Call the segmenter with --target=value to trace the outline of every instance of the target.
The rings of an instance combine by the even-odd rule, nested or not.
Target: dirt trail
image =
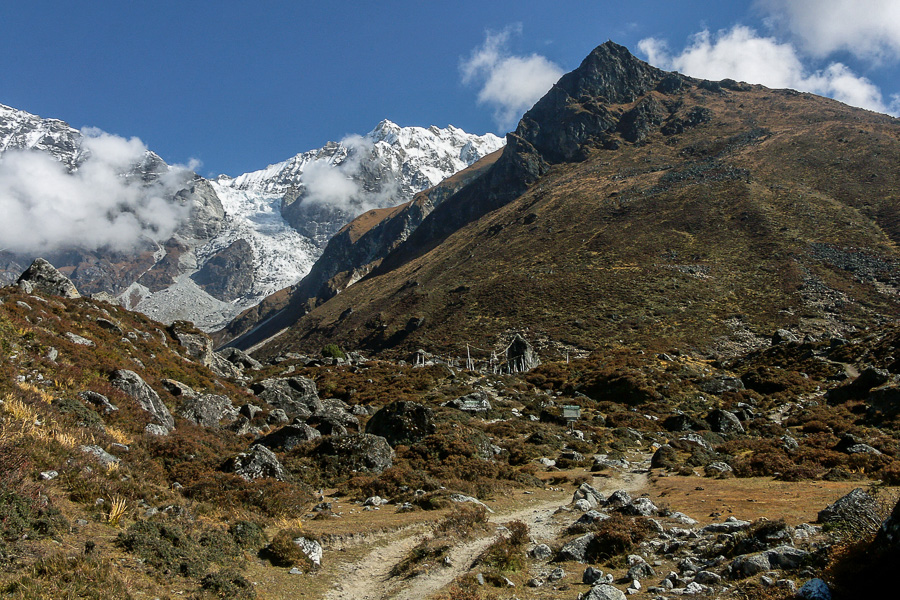
[[[496,533],[457,545],[449,552],[450,565],[434,568],[425,574],[406,580],[390,577],[390,571],[422,538],[424,533],[412,534],[407,533],[373,550],[360,561],[346,565],[345,570],[335,587],[326,594],[325,600],[418,600],[430,597],[470,570],[474,561],[500,534]],[[528,525],[532,539],[537,543],[548,542],[554,539],[570,520],[560,521],[553,518],[557,509],[568,502],[570,498],[561,498],[550,501],[542,501],[517,511],[491,515],[490,522],[496,524],[517,520],[521,520]],[[646,474],[621,473],[607,479],[595,481],[596,486],[604,495],[618,489],[624,489],[630,492],[641,490],[648,484]]]

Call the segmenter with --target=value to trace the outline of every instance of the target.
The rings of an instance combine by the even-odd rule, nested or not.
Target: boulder
[[[632,502],[632,497],[626,490],[617,490],[612,493],[606,501],[606,506],[610,508],[620,508],[624,507]]]
[[[262,369],[262,364],[258,361],[242,350],[232,347],[228,347],[216,352],[220,357],[224,359],[243,370],[247,369],[256,370]]]
[[[717,409],[710,412],[706,419],[709,424],[712,431],[722,434],[729,435],[744,434],[744,429],[736,415],[728,411]]]
[[[873,388],[876,388],[890,381],[892,375],[888,371],[872,367],[868,367],[858,377],[851,382],[842,386],[829,390],[826,394],[826,398],[830,404],[837,404],[853,399],[865,399]]]
[[[490,411],[492,407],[485,392],[481,391],[477,391],[450,401],[444,405],[463,411],[473,413],[485,412]]]
[[[432,410],[419,403],[407,401],[399,401],[389,404],[376,412],[367,423],[365,429],[366,433],[384,437],[392,447],[400,444],[409,445],[416,442],[433,433],[435,429]]]
[[[304,423],[296,423],[281,428],[259,439],[255,443],[260,444],[272,449],[288,451],[305,442],[322,437],[321,433],[317,430]]]
[[[732,577],[737,578],[741,578],[755,575],[770,570],[772,566],[766,553],[756,553],[737,556],[732,562],[730,568]]]
[[[552,549],[546,544],[537,544],[533,549],[530,550],[529,555],[533,558],[537,560],[544,561],[548,560],[552,557],[553,553]]]
[[[627,515],[640,516],[651,516],[659,514],[659,508],[648,498],[642,497],[636,499],[622,507],[619,511],[620,512]]]
[[[223,395],[204,394],[193,398],[186,398],[179,408],[179,415],[199,425],[206,427],[217,427],[224,418],[231,422],[237,418],[238,412],[228,397]]]
[[[558,553],[555,560],[559,562],[574,561],[582,563],[586,561],[586,554],[590,545],[596,536],[594,533],[588,533],[565,543]]]
[[[79,447],[81,451],[91,456],[99,462],[104,467],[114,463],[118,463],[119,459],[105,451],[102,447],[95,445],[83,445]]]
[[[626,596],[622,591],[610,584],[605,583],[594,586],[586,593],[582,596],[582,600],[626,600]]]
[[[472,503],[478,505],[482,507],[489,513],[493,513],[494,511],[481,501],[474,497],[462,494],[457,493],[453,494],[450,494],[449,499],[454,502],[463,503]]]
[[[745,387],[741,379],[732,377],[718,377],[713,379],[702,382],[699,387],[703,391],[711,394],[720,395],[727,392],[742,391]]]
[[[167,391],[172,395],[177,397],[192,398],[197,398],[197,392],[185,384],[172,379],[162,379],[160,382]]]
[[[824,524],[831,523],[840,527],[848,527],[862,531],[874,530],[880,526],[879,509],[878,501],[861,488],[856,488],[818,513],[818,522]]]
[[[119,408],[112,404],[106,396],[96,392],[88,390],[79,393],[78,395],[82,400],[91,404],[101,409],[104,414],[108,414],[119,409]]]
[[[603,578],[603,572],[595,567],[589,566],[584,571],[582,577],[582,583],[589,585],[593,585],[599,581]]]
[[[321,566],[321,562],[323,557],[323,548],[317,540],[303,537],[300,537],[293,540],[293,543],[308,557],[311,562],[317,566]]]
[[[208,368],[217,375],[222,377],[239,378],[242,374],[240,369],[214,351],[212,339],[204,333],[197,331],[184,331],[184,322],[175,322],[167,329],[189,356]]]
[[[349,412],[347,405],[341,401],[336,399],[327,399],[323,401],[320,409],[316,411],[307,419],[307,423],[314,426],[324,435],[346,435],[348,429],[359,430],[359,421],[357,417]]]
[[[384,437],[364,433],[335,437],[324,438],[317,448],[317,454],[337,458],[338,462],[345,471],[357,471],[377,474],[392,466],[393,450]]]
[[[310,379],[299,377],[265,379],[250,386],[251,391],[258,397],[265,401],[273,407],[282,409],[291,418],[298,416],[307,418],[313,414],[322,410],[324,406],[318,395],[315,383]]]
[[[136,400],[141,409],[149,413],[157,425],[165,429],[167,433],[175,429],[174,419],[168,409],[154,390],[134,371],[122,369],[114,371],[111,380],[111,384]]]
[[[829,586],[820,578],[813,578],[804,583],[796,593],[795,597],[802,600],[831,600],[832,596]]]
[[[222,467],[222,471],[233,473],[249,481],[265,478],[272,478],[282,481],[287,481],[289,477],[283,466],[272,451],[261,445],[254,445],[248,452],[240,454],[227,460]]]
[[[26,271],[21,274],[16,283],[21,288],[28,293],[36,292],[48,295],[73,299],[82,297],[74,284],[43,258],[36,258]]]
[[[572,501],[574,502],[584,498],[590,505],[590,508],[595,508],[606,501],[605,497],[597,490],[592,486],[587,483],[582,483],[576,491],[574,492]]]
[[[782,545],[765,552],[772,567],[779,569],[798,569],[809,556],[809,552],[787,545]]]

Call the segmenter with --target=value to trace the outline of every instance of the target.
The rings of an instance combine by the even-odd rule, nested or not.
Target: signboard
[[[563,405],[562,410],[562,415],[564,419],[571,422],[579,419],[581,415],[581,407],[576,405]]]

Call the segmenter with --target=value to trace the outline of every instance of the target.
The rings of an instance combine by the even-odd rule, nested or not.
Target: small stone
[[[546,544],[539,544],[530,551],[530,555],[534,558],[538,560],[547,560],[551,558],[553,553],[552,549]]]
[[[544,583],[542,579],[536,578],[532,578],[527,581],[526,586],[530,587],[535,588],[541,587]]]
[[[41,480],[51,480],[58,477],[58,472],[54,470],[47,471],[41,472],[39,476]]]
[[[551,581],[555,582],[560,580],[566,576],[566,572],[561,567],[557,567],[551,571],[547,578]]]
[[[294,567],[290,569],[289,574],[294,575],[302,575],[303,573],[304,572],[296,567]]]

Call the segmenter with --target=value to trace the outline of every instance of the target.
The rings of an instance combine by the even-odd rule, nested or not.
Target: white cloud
[[[770,15],[768,21],[775,28],[788,31],[794,35],[803,49],[815,56],[824,57],[836,51],[846,51],[861,59],[894,60],[900,59],[900,3],[896,0],[758,0],[757,4]]]
[[[358,183],[365,167],[378,169],[377,164],[363,165],[374,159],[374,145],[370,141],[356,134],[343,139],[340,143],[348,149],[346,157],[339,162],[329,159],[316,160],[304,168],[301,179],[305,190],[302,200],[304,203],[329,205],[355,216],[368,210],[396,204],[400,192],[396,181],[387,178],[387,172],[382,172],[376,189],[365,189]]]
[[[28,150],[9,150],[0,157],[0,204],[3,214],[0,224],[0,242],[7,251],[38,254],[69,247],[94,250],[106,247],[117,250],[133,249],[142,239],[150,238],[159,241],[168,239],[188,216],[190,207],[183,206],[174,199],[174,193],[183,187],[191,172],[183,167],[172,167],[152,183],[145,183],[138,177],[125,177],[126,173],[146,157],[147,147],[137,138],[126,139],[86,127],[81,143],[86,159],[70,174],[64,165],[45,153]]]
[[[521,34],[521,26],[517,25],[498,32],[487,32],[484,44],[474,50],[470,56],[460,62],[460,70],[464,84],[478,83],[481,87],[477,102],[494,107],[494,120],[500,128],[506,129],[514,126],[523,113],[545,94],[562,75],[564,70],[541,55],[517,56],[510,55],[507,46],[511,34]]]
[[[835,61],[822,70],[811,72],[805,67],[793,44],[780,42],[772,37],[763,37],[751,28],[739,25],[715,34],[705,31],[693,35],[684,49],[677,53],[671,53],[665,42],[655,38],[647,38],[640,41],[638,47],[648,58],[648,62],[665,69],[679,71],[687,75],[714,80],[729,78],[768,86],[774,88],[791,88],[827,96],[852,105],[880,112],[890,112],[898,107],[895,102],[888,107],[879,88],[868,79],[857,75],[846,65]]]

